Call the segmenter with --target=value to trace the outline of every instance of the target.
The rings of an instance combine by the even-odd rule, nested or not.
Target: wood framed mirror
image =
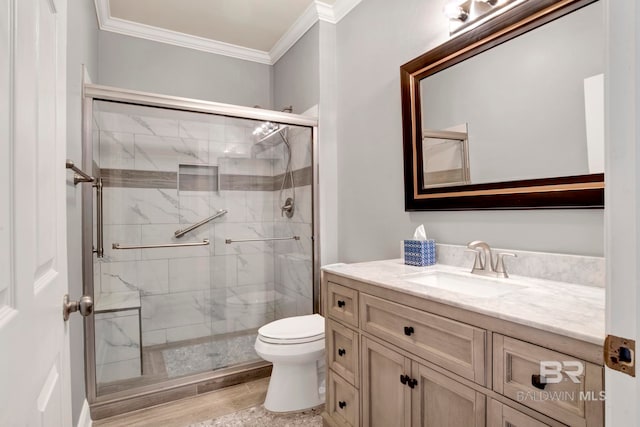
[[[405,195],[405,210],[541,209],[554,208],[602,208],[604,204],[604,20],[602,0],[529,0],[521,3],[481,25],[450,40],[401,66],[401,78]]]

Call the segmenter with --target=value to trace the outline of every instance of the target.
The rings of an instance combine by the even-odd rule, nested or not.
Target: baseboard
[[[87,400],[85,398],[79,418],[78,422],[77,427],[90,427],[92,426],[92,422],[89,405]]]

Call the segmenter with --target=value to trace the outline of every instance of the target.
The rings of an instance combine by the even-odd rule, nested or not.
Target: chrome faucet
[[[495,265],[493,261],[493,254],[489,244],[483,241],[472,241],[466,247],[475,254],[474,264],[471,271],[472,274],[476,274],[494,277],[505,278],[509,278],[504,264],[504,257],[507,256],[517,257],[517,254],[504,252],[502,253],[498,253]]]

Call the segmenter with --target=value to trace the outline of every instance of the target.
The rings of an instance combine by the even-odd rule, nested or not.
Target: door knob
[[[86,317],[93,313],[93,299],[89,296],[82,296],[79,301],[70,301],[67,293],[63,298],[63,318],[66,322],[69,318],[70,314],[74,312],[79,311],[82,316]]]

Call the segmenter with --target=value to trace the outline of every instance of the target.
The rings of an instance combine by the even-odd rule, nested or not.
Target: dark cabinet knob
[[[531,378],[532,385],[537,388],[543,391],[546,385],[546,379],[545,377],[538,374],[533,374]]]
[[[345,301],[342,300],[338,300],[337,303],[338,307],[342,308],[345,307],[346,304]]]
[[[413,379],[406,375],[400,375],[400,382],[405,385],[407,385],[411,388],[413,389],[418,383],[419,382],[415,379]]]
[[[408,336],[410,336],[415,332],[413,327],[411,326],[405,326],[404,329],[404,334]]]
[[[344,409],[347,405],[348,404],[344,401],[339,401],[338,404],[341,409]]]
[[[346,350],[341,348],[339,348],[338,351],[338,355],[342,357],[343,356],[346,354]]]

